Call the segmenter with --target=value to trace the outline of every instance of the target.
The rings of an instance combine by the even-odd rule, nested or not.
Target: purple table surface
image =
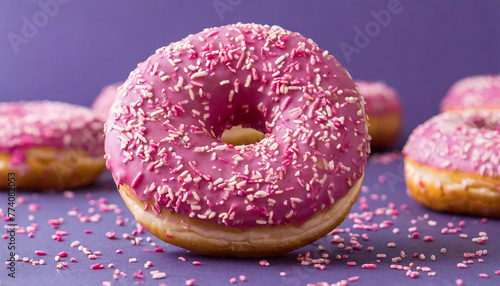
[[[115,189],[110,175],[107,171],[95,185],[73,191],[73,199],[61,192],[49,193],[37,193],[19,190],[16,197],[24,203],[16,207],[16,224],[24,229],[36,222],[37,226],[32,239],[25,233],[17,233],[15,237],[16,253],[22,258],[45,260],[45,265],[33,265],[18,260],[15,266],[15,278],[8,277],[9,269],[3,266],[0,270],[0,285],[101,285],[103,281],[109,281],[114,285],[159,285],[163,283],[170,285],[185,285],[185,280],[196,279],[196,285],[230,285],[230,279],[235,277],[238,285],[304,285],[308,283],[327,282],[331,284],[358,276],[358,281],[349,282],[349,285],[455,285],[457,279],[462,279],[465,285],[500,285],[500,276],[494,273],[500,269],[500,221],[435,212],[420,206],[406,195],[401,158],[388,164],[381,164],[374,154],[366,170],[365,187],[349,216],[337,229],[343,231],[336,235],[345,240],[343,249],[338,242],[331,242],[335,235],[329,235],[308,246],[279,257],[264,258],[269,262],[269,266],[260,266],[261,259],[239,259],[204,257],[165,243],[145,231],[133,237],[133,231],[137,229],[135,220]],[[305,255],[308,251],[311,259],[319,259],[326,255],[332,260],[328,263],[317,261],[326,267],[323,271],[312,265],[302,265],[297,259],[299,254]],[[96,260],[91,260],[81,251],[70,246],[75,240],[92,252],[101,251]],[[390,265],[413,266],[412,270],[420,273],[418,278],[410,278],[405,270],[392,269]],[[67,262],[68,266],[61,269],[56,268],[55,256],[64,250],[69,256],[61,258],[61,262]],[[150,272],[155,270],[165,272],[167,278],[154,281]],[[7,257],[7,239],[0,239],[2,261]],[[99,222],[80,222],[79,216],[100,216]],[[7,210],[7,195],[3,191],[0,195],[1,209]],[[58,229],[52,228],[48,220],[63,218]],[[474,242],[481,232],[485,232],[489,239],[483,243]],[[464,253],[474,253],[487,250],[474,258],[464,259]],[[400,257],[402,250],[409,256],[396,263],[390,261],[395,257]],[[59,231],[66,231],[60,242],[51,238]],[[127,275],[114,280],[113,275],[117,268]],[[363,248],[348,250],[358,243],[349,240],[359,235],[357,241]],[[116,238],[111,240],[105,236],[108,231],[116,231]],[[91,264],[103,264],[105,269],[91,270]],[[376,264],[376,269],[363,269],[363,264]],[[121,217],[125,220],[124,226],[118,226],[115,221]],[[164,252],[152,252],[155,248],[151,243],[163,248]],[[131,245],[132,238],[142,239],[139,245]],[[469,260],[465,268],[458,268],[457,264]],[[46,256],[35,255],[36,250],[46,251]],[[154,265],[147,269],[143,265],[149,260]],[[441,234],[446,227],[451,233],[460,229],[457,233]],[[419,232],[419,238],[410,238],[414,231]],[[143,278],[133,278],[142,269]],[[246,283],[239,280],[240,274],[246,276]],[[479,278],[480,273],[488,274],[489,278]],[[432,236],[434,241],[425,241],[425,236]],[[129,263],[129,258],[137,258],[137,263]],[[192,265],[195,260],[201,262],[201,266]],[[108,269],[108,263],[114,263],[114,269]],[[390,242],[396,243],[394,248],[387,247]],[[441,248],[447,248],[445,255],[440,252]],[[123,254],[117,254],[116,249],[123,249]],[[130,235],[129,240],[122,237],[125,233]],[[385,258],[378,258],[377,254],[386,254]],[[356,266],[348,266],[348,262],[355,262]],[[39,210],[35,208],[32,204],[39,204]],[[71,257],[76,258],[76,262],[70,262]],[[184,257],[187,261],[181,261],[178,257]],[[412,257],[415,252],[419,257]]]
[[[268,0],[154,1],[132,0],[109,1],[97,0],[0,0],[0,101],[52,99],[89,106],[103,86],[124,80],[139,62],[143,61],[158,48],[208,27],[240,22],[252,22],[282,26],[312,39],[322,48],[330,51],[347,69],[355,79],[382,80],[400,92],[404,111],[404,129],[398,147],[402,146],[410,132],[419,124],[438,112],[438,105],[448,88],[456,81],[466,76],[479,74],[500,73],[500,0],[431,1],[403,1],[393,0],[359,1],[342,0],[334,1],[308,1]]]

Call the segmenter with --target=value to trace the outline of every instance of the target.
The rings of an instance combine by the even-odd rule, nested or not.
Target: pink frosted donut
[[[405,171],[409,193],[415,200],[430,208],[442,211],[494,217],[500,217],[500,111],[488,110],[467,110],[460,112],[452,111],[444,113],[434,117],[414,130],[403,150],[405,157]]]
[[[105,163],[103,156],[102,120],[90,109],[65,103],[45,101],[31,102],[0,103],[0,167],[0,174],[15,173],[17,188],[43,189],[64,188],[81,186],[93,182],[104,168]],[[0,181],[0,188],[8,188],[7,179]]]
[[[398,93],[392,88],[381,82],[377,82],[357,81],[358,87],[366,102],[365,107],[369,122],[369,132],[372,138],[370,142],[372,148],[385,148],[390,147],[397,141],[402,125],[402,108]]]
[[[251,257],[282,254],[312,242],[324,235],[340,224],[356,199],[363,180],[369,148],[363,103],[354,82],[333,56],[299,34],[281,28],[250,24],[238,24],[211,28],[159,49],[133,71],[121,89],[105,126],[106,132],[105,148],[108,168],[112,173],[121,195],[139,222],[164,241],[207,255]],[[226,144],[219,139],[224,131],[236,125],[252,128],[266,134],[262,140],[246,145]]]
[[[107,119],[109,111],[111,108],[114,101],[116,97],[118,88],[120,87],[122,83],[116,83],[104,87],[99,95],[97,96],[92,104],[91,108],[106,119]]]
[[[453,110],[474,109],[500,109],[500,75],[480,75],[478,76],[473,76],[462,79],[453,84],[446,95],[443,99],[440,107],[442,112]]]

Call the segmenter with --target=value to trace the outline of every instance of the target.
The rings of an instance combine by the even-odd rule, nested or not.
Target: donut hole
[[[227,129],[222,133],[221,138],[222,142],[236,146],[241,145],[245,145],[252,144],[256,143],[260,141],[265,137],[264,133],[252,128],[241,127],[243,125],[236,125],[238,126],[233,126],[229,129]]]

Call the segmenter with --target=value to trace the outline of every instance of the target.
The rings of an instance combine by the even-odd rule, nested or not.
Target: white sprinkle
[[[201,206],[197,205],[195,205],[191,204],[190,206],[192,210],[201,210]]]
[[[199,77],[203,77],[207,75],[207,72],[205,71],[201,71],[197,72],[191,75],[191,79],[194,79]]]
[[[212,149],[218,151],[222,151],[226,150],[227,146],[228,145],[219,145],[215,147]]]
[[[228,80],[224,80],[220,82],[221,87],[222,86],[230,83],[230,81]]]
[[[153,274],[152,278],[155,279],[162,279],[166,277],[166,273],[164,272],[161,272]]]
[[[248,75],[246,79],[245,85],[243,86],[248,87],[249,87],[251,83],[252,78],[251,75]]]
[[[276,59],[275,64],[278,65],[285,59],[285,55],[282,55]]]
[[[158,63],[157,61],[154,65],[152,70],[150,74],[153,75],[155,75],[158,69]]]

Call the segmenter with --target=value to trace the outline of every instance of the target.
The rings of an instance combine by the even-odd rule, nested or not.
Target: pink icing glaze
[[[276,225],[297,221],[304,221],[346,194],[354,183],[362,176],[369,151],[363,104],[354,82],[333,56],[318,48],[314,42],[296,33],[279,28],[252,24],[238,24],[208,29],[162,48],[138,66],[121,88],[106,125],[106,160],[117,184],[127,184],[140,199],[155,201],[153,207],[157,212],[164,208],[190,217],[241,228],[267,224]],[[266,138],[254,144],[234,146],[223,143],[219,138],[225,129],[240,124],[266,133]]]
[[[366,102],[365,106],[366,112],[370,118],[372,116],[377,116],[384,115],[388,112],[395,112],[400,114],[402,113],[402,109],[398,93],[392,88],[381,82],[356,81],[358,85],[360,91],[364,98]]]
[[[438,169],[476,173],[482,176],[498,177],[500,173],[500,112],[488,110],[475,111],[467,110],[462,113],[458,112],[448,112],[435,116],[414,130],[403,150],[403,154],[421,164],[425,164]]]
[[[473,76],[462,79],[458,81],[451,87],[441,103],[441,111],[454,110],[458,110],[470,108],[500,108],[500,75],[481,75],[477,76]]]
[[[103,116],[106,120],[108,116],[109,111],[111,108],[116,97],[118,88],[120,87],[122,83],[116,83],[104,87],[99,95],[97,96],[92,104],[91,108],[99,114]]]
[[[42,101],[28,102],[0,103],[0,127],[0,152],[8,153],[11,157],[11,165],[17,165],[25,162],[25,154],[26,150],[32,147],[53,147],[59,149],[81,149],[93,156],[103,156],[102,146],[103,145],[102,126],[102,120],[97,117],[89,108],[58,102]]]

